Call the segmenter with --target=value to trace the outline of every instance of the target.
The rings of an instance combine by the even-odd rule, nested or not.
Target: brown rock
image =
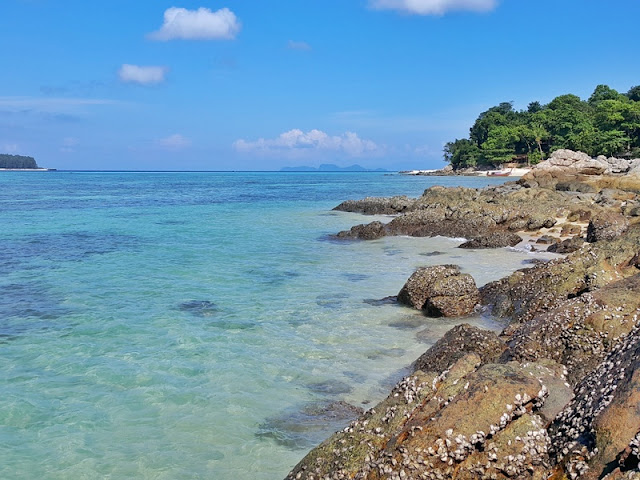
[[[398,301],[402,303],[424,311],[428,316],[460,316],[471,312],[479,300],[479,292],[471,275],[460,273],[459,267],[452,265],[439,265],[441,266],[423,267],[414,272],[398,294]]]
[[[503,360],[536,361],[542,358],[550,358],[568,367],[568,380],[574,385],[598,366],[620,338],[628,334],[635,326],[640,313],[640,273],[626,279],[611,283],[591,293],[585,293],[579,297],[563,301],[556,308],[536,316],[531,320],[518,326],[510,333],[509,348],[503,355]]]
[[[548,252],[556,253],[561,254],[566,254],[574,252],[580,249],[584,244],[584,240],[580,237],[575,237],[569,238],[561,242],[552,244],[547,249]]]
[[[478,236],[460,245],[459,248],[474,249],[498,248],[514,246],[521,242],[522,238],[517,234],[509,232],[501,232],[494,232],[484,235]]]
[[[579,225],[571,224],[563,224],[562,227],[561,231],[561,235],[563,236],[572,235],[570,236],[580,235],[582,230],[580,226]]]
[[[619,236],[628,229],[629,223],[625,217],[619,214],[611,212],[606,212],[598,215],[591,220],[587,229],[586,240],[591,243],[603,240],[607,241],[612,240]]]
[[[428,350],[414,362],[413,366],[415,370],[440,372],[446,370],[457,361],[468,353],[474,353],[478,355],[483,363],[490,363],[498,359],[502,353],[507,348],[505,343],[497,337],[495,333],[488,330],[479,329],[468,324],[463,324],[455,327],[450,330]]]
[[[339,232],[336,236],[341,239],[354,239],[371,240],[380,238],[386,236],[385,225],[378,221],[376,221],[369,224],[363,224],[357,225],[346,231]]]

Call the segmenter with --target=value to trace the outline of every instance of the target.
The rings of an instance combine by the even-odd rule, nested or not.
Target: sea
[[[479,286],[550,255],[522,249],[458,250],[462,239],[390,237],[372,241],[337,241],[332,235],[359,223],[392,220],[384,216],[369,217],[331,210],[343,200],[368,196],[419,195],[431,185],[481,187],[505,182],[505,178],[469,177],[427,177],[380,173],[114,172],[1,172],[0,182],[0,479],[170,479],[261,480],[282,478],[314,446],[347,423],[355,407],[368,409],[384,398],[414,360],[456,323],[466,322],[499,330],[501,321],[481,313],[464,319],[433,319],[384,299],[396,295],[412,272],[420,266],[454,263],[473,276]]]

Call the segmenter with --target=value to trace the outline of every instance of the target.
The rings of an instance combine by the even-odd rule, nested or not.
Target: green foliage
[[[4,154],[0,154],[0,168],[11,169],[34,169],[38,168],[35,159],[32,157],[17,155]]]
[[[444,150],[445,160],[449,162],[455,169],[469,167],[475,167],[478,163],[480,156],[480,148],[473,142],[467,139],[458,139],[453,142],[449,142],[445,145]]]
[[[444,150],[445,159],[456,169],[473,166],[497,166],[505,162],[520,161],[536,163],[545,159],[553,151],[560,148],[579,150],[593,156],[601,155],[626,156],[637,155],[640,150],[640,86],[633,87],[624,95],[605,85],[598,85],[587,101],[581,100],[578,96],[570,94],[558,96],[545,106],[536,101],[529,103],[527,110],[515,111],[511,102],[504,102],[481,113],[470,129],[469,138],[447,143]]]
[[[640,101],[640,85],[632,87],[629,91],[628,91],[626,95],[628,99],[636,102]]]

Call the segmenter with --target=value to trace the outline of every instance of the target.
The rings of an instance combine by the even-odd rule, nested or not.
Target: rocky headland
[[[420,198],[371,198],[345,202],[336,209],[367,214],[394,214],[390,223],[371,222],[337,234],[338,238],[368,240],[390,235],[467,237],[464,248],[497,248],[522,243],[566,254],[558,259],[534,265],[478,288],[473,279],[453,264],[424,268],[411,275],[396,300],[431,316],[462,316],[477,308],[506,319],[508,325],[499,334],[463,324],[452,329],[413,364],[413,373],[398,383],[387,398],[310,452],[290,473],[286,479],[640,479],[640,161],[593,157],[561,149],[518,181],[487,189],[430,187]]]

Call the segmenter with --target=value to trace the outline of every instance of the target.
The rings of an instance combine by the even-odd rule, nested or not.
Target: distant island
[[[42,168],[37,165],[36,161],[33,157],[29,156],[5,154],[0,154],[0,170],[32,170],[43,171],[56,170],[54,169]]]
[[[281,168],[280,172],[387,172],[387,170],[379,168],[380,169],[367,169],[359,165],[353,165],[346,167],[340,167],[336,165],[332,164],[323,164],[318,167],[302,166],[289,167],[285,167]]]

